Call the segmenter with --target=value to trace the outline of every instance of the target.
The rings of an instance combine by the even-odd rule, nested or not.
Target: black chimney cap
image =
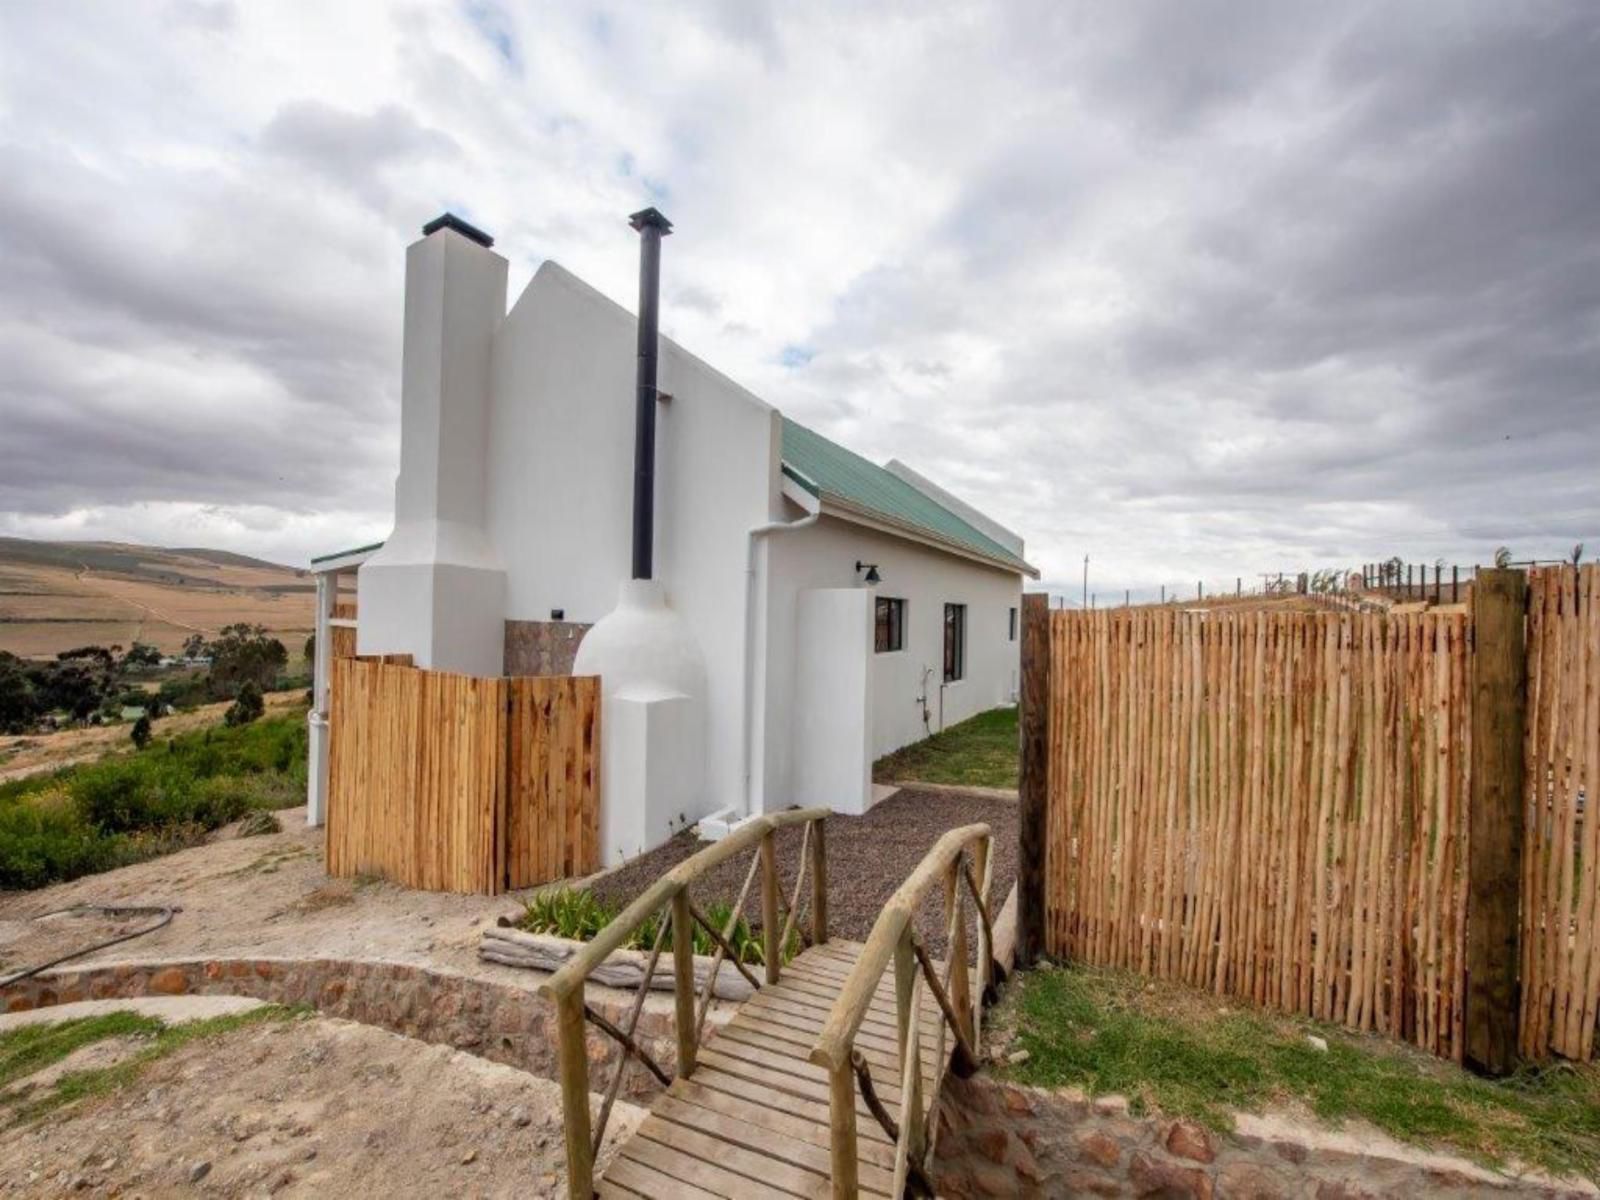
[[[489,235],[473,226],[449,211],[422,226],[422,234],[427,237],[441,229],[449,229],[486,248],[492,247],[494,239]]]
[[[647,227],[655,227],[660,229],[663,235],[670,234],[672,230],[672,224],[659,210],[653,207],[649,207],[632,214],[629,219],[630,225],[637,231],[641,231]]]

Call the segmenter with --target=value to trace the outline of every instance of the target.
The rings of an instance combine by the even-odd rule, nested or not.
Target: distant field
[[[49,657],[82,644],[129,645],[135,641],[153,644],[165,652],[177,651],[193,632],[213,636],[222,626],[240,621],[263,625],[283,640],[294,656],[313,626],[314,581],[307,572],[222,551],[154,548],[111,543],[42,542],[0,537],[0,649],[25,657]]]

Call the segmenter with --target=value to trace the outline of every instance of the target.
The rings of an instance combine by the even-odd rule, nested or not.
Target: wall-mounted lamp
[[[857,573],[866,570],[865,582],[870,585],[874,585],[880,582],[881,578],[876,564],[864,563],[858,560],[855,565]]]

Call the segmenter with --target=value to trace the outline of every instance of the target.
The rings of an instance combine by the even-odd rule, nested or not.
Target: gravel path
[[[990,825],[993,833],[992,905],[996,913],[1015,880],[1018,830],[1016,802],[920,788],[907,788],[858,817],[835,815],[826,820],[828,860],[830,934],[849,940],[864,940],[891,896],[945,831],[979,821]],[[687,832],[595,882],[593,890],[605,900],[619,904],[630,901],[667,870],[706,845]],[[740,854],[691,887],[691,894],[702,911],[717,900],[732,904],[749,868],[749,855]],[[935,887],[919,911],[915,928],[932,953],[941,954],[945,943],[941,889]],[[803,833],[798,825],[778,832],[778,867],[786,896],[792,892]],[[759,923],[759,887],[754,885],[745,909],[753,925]],[[810,905],[802,895],[802,920]]]

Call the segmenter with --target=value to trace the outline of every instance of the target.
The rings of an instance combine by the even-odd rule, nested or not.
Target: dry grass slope
[[[212,637],[222,626],[240,621],[264,625],[294,651],[313,627],[314,582],[307,572],[222,551],[160,548],[96,542],[42,542],[0,537],[0,649],[25,657],[47,657],[82,644],[152,643],[165,652],[177,651],[193,632]]]

